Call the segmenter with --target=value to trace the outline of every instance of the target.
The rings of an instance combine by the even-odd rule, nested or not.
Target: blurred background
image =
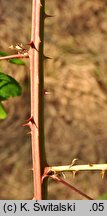
[[[50,90],[51,94],[45,97],[45,139],[47,159],[50,165],[63,165],[70,164],[74,158],[78,158],[77,164],[98,163],[107,163],[107,45],[107,0],[62,0],[46,0],[46,12],[56,17],[45,20],[45,44],[44,51],[45,55],[52,57],[52,60],[45,61],[45,88]],[[14,99],[10,99],[4,103],[8,113],[8,119],[0,121],[0,199],[32,199],[33,195],[32,167],[31,150],[31,143],[30,136],[27,135],[28,129],[21,126],[30,115],[30,104],[29,63],[27,59],[25,66],[12,65],[5,61],[0,62],[0,71],[14,76],[20,82],[23,87],[23,95]],[[20,0],[0,0],[0,50],[10,53],[14,52],[9,49],[9,45],[15,45],[20,42],[27,48],[26,44],[30,41],[31,23],[31,11],[32,1],[28,0],[24,1]],[[74,179],[72,174],[66,174],[66,180],[73,185],[95,199],[107,198],[106,194],[107,182],[107,175],[102,179],[100,172],[78,172]],[[58,183],[49,180],[48,192],[48,199],[84,199],[84,198]]]

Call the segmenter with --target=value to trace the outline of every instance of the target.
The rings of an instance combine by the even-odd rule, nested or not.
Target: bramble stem
[[[44,29],[44,9],[45,1],[43,0],[33,0],[32,3],[32,26],[31,43],[34,46],[31,46],[29,54],[30,54],[30,69],[31,89],[31,118],[33,119],[31,127],[32,147],[32,152],[33,168],[34,188],[34,199],[37,200],[45,199],[45,194],[43,193],[43,189],[44,185],[42,185],[42,176],[44,171],[44,167],[46,166],[45,152],[44,147],[44,88],[43,67],[43,49]]]

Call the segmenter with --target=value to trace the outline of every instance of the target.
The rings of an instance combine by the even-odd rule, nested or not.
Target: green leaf
[[[13,64],[21,65],[25,65],[25,62],[23,60],[16,58],[12,58],[14,59],[10,59],[9,62]]]
[[[0,52],[0,56],[8,56],[8,53],[1,51]]]
[[[17,81],[15,79],[10,76],[0,72],[0,101],[8,99],[10,97],[20,96],[22,91],[21,87]]]
[[[7,113],[2,103],[0,103],[0,119],[5,119],[7,117]]]

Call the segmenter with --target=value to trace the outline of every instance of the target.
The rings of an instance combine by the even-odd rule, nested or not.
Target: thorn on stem
[[[101,176],[103,180],[104,179],[105,171],[106,170],[102,170],[101,172]]]
[[[50,92],[46,90],[44,90],[44,95],[51,95],[51,92]]]
[[[44,60],[52,59],[53,58],[43,55]]]
[[[51,15],[44,13],[44,19],[49,18],[56,17],[53,15]]]
[[[72,174],[73,180],[75,178],[77,171],[73,171]]]
[[[21,126],[25,126],[23,127],[27,126],[31,128],[31,122],[29,122],[24,124]]]
[[[34,121],[33,117],[31,117],[27,119],[26,122],[30,122],[34,123]]]
[[[33,117],[31,117],[29,118],[25,121],[30,122],[36,126],[36,128],[38,128],[37,124],[35,123],[37,122],[35,122]]]
[[[26,133],[28,134],[26,135],[31,135],[33,133],[30,131]]]
[[[39,51],[36,47],[33,41],[31,41],[26,45],[30,45],[31,48],[36,50],[38,53]]]
[[[71,163],[69,167],[71,167],[75,164],[78,159],[76,158],[74,158]]]
[[[33,168],[28,168],[29,171],[33,171]]]
[[[43,184],[44,179],[48,177],[48,175],[44,174],[42,177],[41,181]]]
[[[44,179],[52,176],[55,175],[55,171],[51,169],[51,168],[47,166],[46,168],[45,166],[44,172],[42,176],[42,184],[44,180]]]
[[[56,173],[52,170],[50,169],[49,171],[49,167],[46,167],[44,173],[42,177],[42,184],[44,180],[44,179],[52,176]]]
[[[31,129],[33,123],[36,127],[37,129],[38,127],[35,122],[33,117],[31,117],[27,119],[26,122],[28,122],[22,125],[23,126],[29,126]]]

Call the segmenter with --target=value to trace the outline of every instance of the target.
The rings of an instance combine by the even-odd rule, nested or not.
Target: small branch
[[[29,54],[27,53],[23,53],[25,54],[17,54],[6,56],[0,57],[0,60],[7,60],[15,58],[29,58]]]
[[[72,190],[73,190],[78,193],[84,197],[89,200],[93,200],[93,199],[81,191],[70,184],[58,176],[54,175],[53,175],[49,177],[51,177],[51,178],[59,182],[60,182],[71,189]]]
[[[66,172],[77,171],[75,172],[80,171],[91,171],[95,170],[93,171],[97,170],[102,171],[106,171],[107,169],[107,164],[89,164],[87,165],[76,165],[70,166],[72,165],[62,166],[56,166],[50,167],[50,170],[55,172],[56,173],[62,172]]]

